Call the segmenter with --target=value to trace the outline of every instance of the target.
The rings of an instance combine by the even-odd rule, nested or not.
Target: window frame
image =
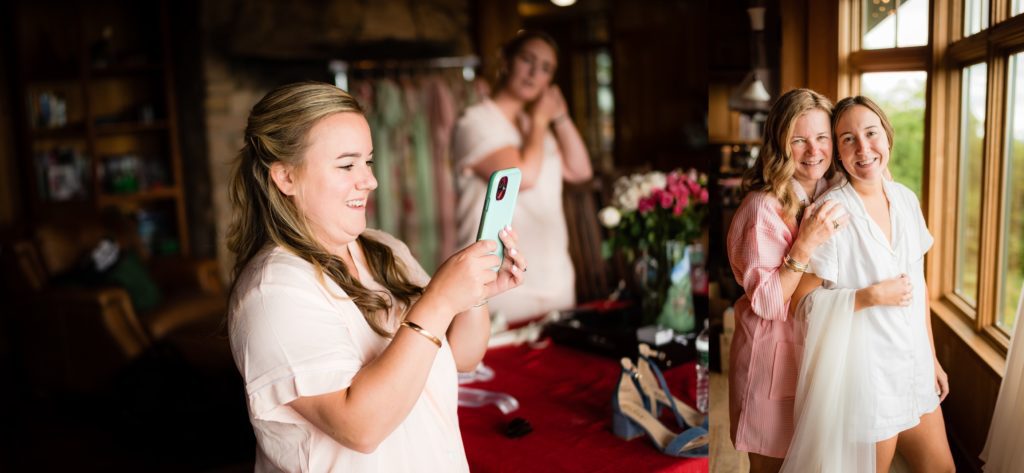
[[[988,27],[964,38],[964,0],[930,0],[928,42],[925,46],[867,50],[860,50],[862,0],[840,0],[838,11],[838,50],[839,64],[836,88],[837,98],[857,94],[860,90],[860,74],[868,72],[923,70],[928,73],[926,84],[924,166],[922,177],[922,207],[936,243],[926,260],[926,274],[932,312],[946,322],[967,344],[993,367],[1003,367],[1010,339],[996,324],[1001,288],[998,277],[1005,257],[1003,245],[1005,177],[1007,170],[1006,135],[1009,56],[1024,50],[1024,14],[1011,16],[1012,0],[990,0]],[[959,189],[960,170],[961,68],[981,62],[987,67],[985,130],[983,152],[977,307],[973,307],[955,292],[957,218],[959,193],[949,189]]]

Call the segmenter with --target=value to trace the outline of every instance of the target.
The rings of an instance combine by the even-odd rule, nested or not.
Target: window
[[[1004,199],[1006,203],[1003,218],[1002,238],[1004,255],[1001,275],[999,307],[995,323],[1008,336],[1013,333],[1021,289],[1024,284],[1024,52],[1013,55],[1009,63],[1008,78],[1006,130]]]
[[[963,69],[961,83],[960,136],[956,250],[955,291],[971,306],[976,307],[978,298],[978,262],[980,239],[981,196],[982,176],[983,148],[985,132],[986,82],[986,63],[979,63]]]
[[[926,45],[928,41],[928,18],[929,4],[928,0],[862,0],[863,35],[861,44],[863,49],[880,49]]]
[[[970,36],[984,29],[988,26],[989,16],[989,0],[964,0],[964,15],[963,36]]]
[[[1005,354],[1017,323],[1016,316],[1024,287],[1024,33],[1024,0],[862,0],[838,3],[837,11],[841,35],[836,45],[839,56],[835,86],[836,98],[859,94],[873,98],[890,116],[896,135],[890,169],[896,179],[918,193],[935,243],[928,255],[926,268],[934,312],[953,327],[974,350],[990,361]]]
[[[891,156],[896,159],[891,159],[889,165],[894,180],[907,186],[921,198],[923,163],[925,104],[925,96],[927,75],[926,71],[908,71],[906,72],[888,72],[866,73],[861,75],[861,94],[873,99],[886,113],[893,126],[896,137]]]

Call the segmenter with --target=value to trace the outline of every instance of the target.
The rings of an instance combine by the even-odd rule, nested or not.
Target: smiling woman
[[[486,348],[489,332],[488,311],[477,302],[521,285],[526,264],[514,230],[506,227],[501,236],[510,256],[501,261],[494,255],[495,241],[479,241],[456,253],[430,278],[402,242],[383,232],[367,229],[365,207],[377,183],[371,170],[373,151],[370,129],[358,103],[344,91],[325,83],[298,83],[273,90],[252,108],[232,184],[232,200],[237,214],[228,242],[237,257],[229,314],[229,334],[234,359],[245,383],[249,414],[258,442],[257,471],[468,471],[457,424],[457,372],[475,369]]]

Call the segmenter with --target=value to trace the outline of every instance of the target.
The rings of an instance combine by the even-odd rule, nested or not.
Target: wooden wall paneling
[[[810,28],[807,12],[808,6],[808,0],[780,0],[781,32],[782,47],[780,53],[780,94],[793,89],[807,86],[808,68],[808,32]]]
[[[941,405],[947,428],[947,434],[951,441],[951,448],[960,462],[968,462],[966,466],[979,472],[981,463],[978,457],[984,446],[993,414],[1001,380],[1001,375],[996,373],[956,334],[936,316],[933,320],[933,331],[937,355],[950,380],[950,394]]]
[[[477,24],[475,26],[477,53],[481,60],[480,68],[484,78],[492,82],[497,76],[500,65],[500,50],[502,45],[516,34],[522,26],[516,0],[478,0],[472,3],[476,13]]]
[[[0,26],[3,30],[0,34],[0,226],[9,225],[20,218],[20,180],[16,178],[19,174],[16,158],[15,135],[15,110],[21,110],[11,103],[14,88],[13,47],[13,15],[6,15],[6,19],[0,20]]]
[[[847,87],[840,87],[841,74],[846,68],[839,59],[840,36],[849,30],[840,16],[839,2],[830,2],[808,1],[807,17],[816,20],[808,22],[807,36],[808,40],[807,55],[807,86],[829,97],[834,101],[846,96]]]
[[[706,44],[709,32],[706,26],[708,13],[707,2],[633,2],[624,0],[612,2],[611,33],[615,103],[615,163],[620,168],[634,168],[649,165],[656,168],[694,167],[707,171],[710,165],[700,154],[707,141],[706,119],[708,103],[708,57]]]

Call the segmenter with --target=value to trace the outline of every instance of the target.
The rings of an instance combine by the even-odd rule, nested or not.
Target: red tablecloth
[[[621,371],[618,361],[553,344],[546,348],[535,350],[524,346],[493,349],[487,353],[484,363],[496,372],[492,381],[466,385],[470,387],[508,393],[518,399],[521,408],[505,416],[494,406],[476,408],[460,407],[459,416],[463,439],[471,470],[475,473],[506,472],[666,472],[707,473],[708,459],[679,459],[660,454],[646,435],[626,443],[611,432],[611,399]],[[677,397],[692,405],[695,397],[695,366],[692,362],[664,372],[670,388]],[[516,417],[523,417],[533,426],[534,432],[516,439],[505,438],[502,433],[507,422]],[[662,421],[673,431],[679,431],[667,411]]]

